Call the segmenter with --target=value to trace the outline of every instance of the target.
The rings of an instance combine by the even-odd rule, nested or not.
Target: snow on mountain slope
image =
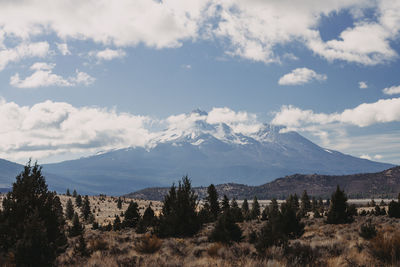
[[[133,147],[106,152],[89,157],[44,166],[44,170],[60,177],[64,177],[76,182],[76,187],[84,192],[95,193],[121,194],[134,191],[145,187],[162,186],[169,186],[173,182],[179,180],[182,175],[188,174],[192,180],[194,185],[203,185],[233,182],[255,185],[265,183],[275,178],[296,173],[345,174],[380,171],[394,166],[390,164],[380,163],[354,157],[320,147],[295,132],[281,132],[281,127],[264,124],[257,125],[247,132],[240,129],[240,125],[230,125],[220,122],[214,122],[209,120],[206,113],[202,111],[194,111],[191,115],[192,121],[182,120],[183,123],[173,123],[167,128],[156,135],[146,147]],[[65,187],[74,187],[73,183]],[[180,118],[173,118],[179,122]]]

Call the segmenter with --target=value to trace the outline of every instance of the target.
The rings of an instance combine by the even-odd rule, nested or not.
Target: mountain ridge
[[[244,199],[244,198],[251,199],[255,196],[259,199],[271,199],[273,198],[284,199],[290,194],[296,194],[300,196],[305,189],[310,196],[328,198],[335,189],[337,185],[344,189],[349,198],[397,198],[397,194],[400,193],[400,165],[381,172],[375,173],[365,173],[337,176],[331,175],[309,174],[296,174],[275,179],[271,182],[256,186],[251,186],[243,184],[230,183],[214,185],[221,199],[224,194],[229,198]],[[155,200],[160,201],[168,192],[170,187],[147,188],[124,195],[125,197],[148,200]],[[199,198],[204,199],[207,193],[207,187],[194,187],[194,191],[198,194]]]
[[[204,112],[196,111],[191,113],[193,118],[191,123],[183,125],[174,124],[153,137],[148,146],[142,147],[130,147],[105,151],[91,156],[78,159],[43,165],[43,171],[49,184],[50,189],[63,192],[67,188],[74,188],[85,194],[97,194],[104,193],[114,195],[119,195],[149,187],[162,187],[169,186],[180,177],[187,174],[191,177],[194,186],[203,186],[213,183],[238,183],[252,185],[259,185],[276,178],[297,173],[319,173],[325,175],[340,175],[364,172],[379,172],[395,165],[376,162],[358,158],[335,151],[320,147],[296,132],[286,131],[281,127],[267,124],[258,125],[254,129],[241,125],[229,125],[225,123],[208,121]],[[10,179],[3,178],[0,182],[6,181],[10,184]]]

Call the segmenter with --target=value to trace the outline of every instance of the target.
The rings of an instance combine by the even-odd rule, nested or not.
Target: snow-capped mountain
[[[75,188],[82,192],[93,193],[121,194],[147,187],[162,186],[169,186],[178,180],[184,175],[188,174],[194,185],[205,185],[232,182],[254,185],[263,184],[276,178],[297,173],[344,174],[381,171],[394,165],[375,162],[346,155],[339,152],[321,148],[295,132],[281,132],[282,128],[265,124],[257,126],[255,130],[244,133],[225,123],[211,123],[204,119],[207,113],[200,111],[195,111],[194,118],[188,125],[169,127],[158,134],[150,141],[147,147],[133,147],[105,152],[89,157],[44,166],[44,170],[47,174],[49,184],[52,185],[53,177],[57,177],[57,189],[61,176],[69,180],[64,187]]]

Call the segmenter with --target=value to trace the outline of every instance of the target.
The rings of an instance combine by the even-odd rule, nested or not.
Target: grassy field
[[[263,256],[258,253],[254,245],[254,238],[251,234],[260,230],[264,222],[259,220],[238,223],[243,231],[243,238],[242,242],[226,245],[210,242],[208,237],[215,224],[206,224],[198,234],[191,238],[170,238],[160,239],[149,234],[138,234],[132,229],[125,229],[118,231],[108,231],[92,230],[91,224],[85,225],[85,238],[89,255],[83,256],[76,252],[75,248],[79,237],[68,238],[69,248],[57,258],[57,266],[147,266],[267,266],[400,266],[400,220],[382,216],[366,215],[368,216],[356,216],[354,222],[350,224],[329,225],[324,222],[325,218],[314,218],[310,216],[302,220],[305,224],[305,232],[300,238],[289,241],[287,248],[277,247],[269,247]],[[119,215],[126,210],[131,199],[123,199],[122,208],[117,209],[117,197],[99,196],[89,196],[91,208],[97,222],[101,225],[106,225],[114,220],[115,215]],[[359,235],[360,226],[368,221],[375,225],[378,233],[376,237],[370,240],[366,240]],[[151,204],[157,215],[161,211],[162,202],[136,200],[139,205],[139,209],[142,214],[145,208]],[[356,201],[350,200],[349,203],[357,203],[359,212],[363,209],[372,210],[372,207],[365,207],[369,200]],[[64,209],[68,198],[72,198],[75,208],[79,213],[73,197],[59,195]],[[263,209],[270,201],[259,201]],[[379,204],[381,200],[376,198],[375,202]]]
[[[263,222],[257,221],[246,222],[239,224],[244,232],[244,238],[242,242],[228,246],[208,241],[208,236],[214,225],[210,224],[206,225],[201,232],[194,237],[185,239],[175,238],[159,239],[143,234],[137,234],[132,230],[127,230],[104,232],[90,229],[88,224],[85,235],[91,255],[87,257],[76,256],[74,249],[77,238],[69,239],[70,246],[67,251],[58,258],[58,266],[183,266],[293,266],[399,266],[399,251],[392,251],[400,248],[400,224],[398,220],[383,216],[359,217],[351,225],[326,225],[323,218],[313,219],[305,219],[305,232],[301,238],[290,241],[288,248],[272,247],[266,251],[266,257],[260,257],[257,252],[249,237],[251,232],[260,228]],[[370,219],[377,225],[378,236],[374,239],[368,241],[359,236],[360,225]]]

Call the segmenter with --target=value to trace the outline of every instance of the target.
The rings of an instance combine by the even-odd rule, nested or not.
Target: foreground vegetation
[[[188,177],[183,177],[177,186],[173,185],[162,203],[137,202],[129,199],[100,196],[81,196],[75,190],[60,197],[48,190],[40,166],[28,164],[13,185],[13,189],[3,200],[0,215],[0,266],[218,266],[398,266],[400,262],[400,201],[375,203],[371,201],[366,208],[348,204],[345,192],[338,187],[329,200],[311,198],[305,190],[301,197],[293,194],[280,204],[274,199],[263,208],[255,197],[250,203],[245,199],[241,205],[234,199],[229,199],[224,195],[221,200],[213,184],[208,187],[207,196],[200,206]]]

